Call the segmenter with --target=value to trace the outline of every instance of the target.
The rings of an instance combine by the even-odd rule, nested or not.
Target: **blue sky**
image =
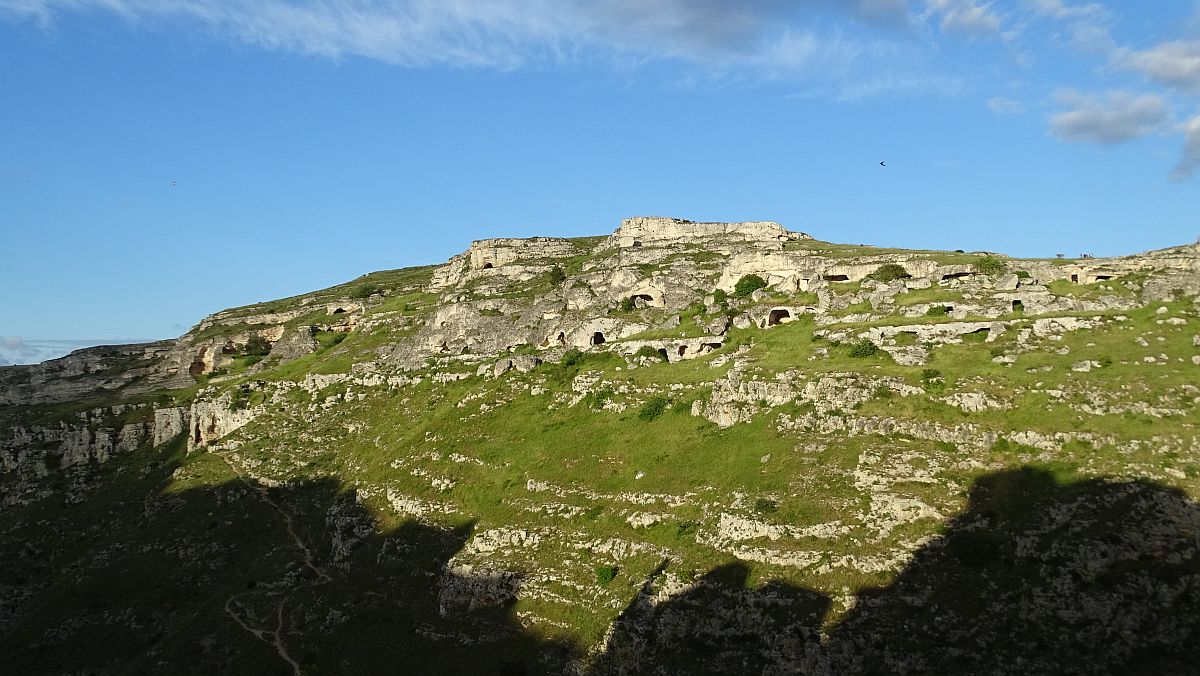
[[[176,336],[212,311],[336,284],[368,271],[444,261],[477,237],[606,234],[625,216],[653,214],[708,220],[773,219],[822,239],[891,245],[996,250],[1016,255],[1121,254],[1196,240],[1200,226],[1200,2],[1107,3],[1058,0],[744,0],[325,0],[0,0],[0,306],[0,363],[34,361],[78,344]]]

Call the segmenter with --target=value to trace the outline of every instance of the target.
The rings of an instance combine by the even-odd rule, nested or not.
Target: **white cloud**
[[[1063,90],[1056,94],[1057,103],[1069,109],[1054,115],[1050,118],[1050,131],[1056,137],[1066,141],[1114,144],[1134,139],[1163,129],[1170,119],[1170,113],[1166,101],[1160,97],[1152,94],[1135,95],[1125,91],[1109,91],[1102,96],[1090,95],[1071,90]]]
[[[1090,3],[1082,5],[1069,5],[1060,0],[1026,0],[1025,4],[1037,14],[1043,16],[1058,19],[1066,19],[1084,17],[1106,12],[1100,4]]]
[[[1197,115],[1184,125],[1185,141],[1182,159],[1173,169],[1170,175],[1171,180],[1180,181],[1190,178],[1198,167],[1200,169],[1200,115]]]
[[[443,66],[507,68],[567,62],[598,55],[636,61],[647,58],[664,58],[720,67],[757,67],[768,61],[777,68],[803,68],[820,59],[828,26],[816,26],[815,17],[845,22],[895,23],[908,21],[908,0],[806,0],[803,4],[781,0],[659,0],[650,3],[643,0],[329,0],[309,3],[281,0],[0,0],[0,12],[48,23],[59,13],[85,11],[114,13],[139,26],[185,21],[259,47],[332,58],[366,57],[407,67]],[[852,40],[842,38],[832,47],[844,56],[844,45]],[[852,41],[869,42],[870,38],[856,38]]]
[[[1003,97],[998,96],[987,99],[986,104],[989,109],[994,113],[1000,115],[1009,115],[1020,114],[1025,112],[1024,106],[1018,101]]]
[[[929,8],[941,16],[940,25],[943,31],[964,33],[971,35],[979,35],[996,34],[1000,32],[1001,24],[1000,17],[991,10],[991,3],[979,4],[971,0],[929,0]]]
[[[1122,50],[1114,58],[1120,65],[1139,72],[1152,80],[1164,85],[1177,88],[1192,94],[1200,94],[1200,40],[1185,41],[1180,40],[1161,43],[1149,49],[1138,51]]]

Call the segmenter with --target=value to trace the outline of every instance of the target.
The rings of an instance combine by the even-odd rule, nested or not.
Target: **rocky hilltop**
[[[330,289],[213,314],[175,341],[85,349],[36,366],[0,367],[0,661],[20,673],[353,673],[406,670],[424,673],[1189,673],[1200,658],[1200,512],[1194,500],[1200,485],[1200,244],[1113,258],[1015,259],[995,253],[893,249],[825,242],[770,222],[712,223],[638,216],[605,237],[479,240],[444,265],[379,272]]]

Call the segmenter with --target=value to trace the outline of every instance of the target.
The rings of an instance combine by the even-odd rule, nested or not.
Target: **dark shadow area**
[[[461,578],[446,566],[470,536],[471,523],[451,530],[410,521],[384,533],[352,493],[331,478],[270,489],[267,495],[290,516],[293,530],[259,491],[237,480],[181,492],[163,492],[182,457],[182,437],[171,448],[115,469],[109,489],[75,505],[52,499],[6,510],[0,525],[0,674],[293,674],[274,643],[276,629],[288,655],[307,674],[506,674],[575,673],[583,656],[581,647],[548,642],[523,631],[510,606],[520,575],[501,572]],[[735,562],[714,569],[686,588],[664,589],[666,563],[658,568],[615,622],[588,672],[602,674],[1190,674],[1200,665],[1200,507],[1182,492],[1146,481],[1088,481],[1060,484],[1047,472],[1026,468],[987,475],[974,484],[967,507],[886,587],[864,590],[836,625],[821,627],[831,603],[822,593],[777,582],[747,589],[748,566]]]
[[[519,576],[461,578],[445,567],[468,539],[473,525],[445,529],[410,521],[382,534],[371,515],[336,481],[328,479],[269,489],[268,496],[291,517],[294,533],[311,553],[311,567],[280,514],[257,491],[238,480],[175,493],[163,492],[182,455],[177,446],[173,454],[157,453],[159,460],[114,473],[111,489],[75,506],[53,499],[9,510],[0,525],[0,674],[294,674],[274,644],[276,630],[289,657],[307,674],[561,674],[575,654],[573,647],[533,639],[517,623],[508,602]]]
[[[973,487],[967,509],[947,524],[943,536],[922,548],[892,585],[860,592],[853,607],[821,642],[816,631],[825,601],[817,593],[776,583],[754,590],[742,589],[746,571],[738,563],[716,569],[694,588],[654,605],[651,580],[621,616],[594,674],[799,673],[824,674],[1196,674],[1200,668],[1200,559],[1200,509],[1184,492],[1145,481],[1119,482],[1092,480],[1059,485],[1047,471],[1024,468],[984,476]]]
[[[822,595],[775,581],[756,589],[745,589],[749,568],[740,562],[723,565],[707,573],[688,590],[655,604],[654,582],[667,566],[661,566],[614,623],[604,652],[594,666],[593,674],[695,674],[699,673],[760,674],[819,645],[817,629],[829,601]]]

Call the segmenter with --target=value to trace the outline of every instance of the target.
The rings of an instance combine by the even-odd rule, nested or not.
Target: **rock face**
[[[66,356],[34,365],[0,367],[0,406],[52,403],[79,399],[90,393],[119,391],[124,395],[143,393],[162,388],[183,386],[191,383],[185,365],[181,371],[180,362],[171,358],[177,341],[160,341],[153,343],[94,347],[77,350]]]
[[[194,402],[188,415],[189,427],[187,446],[189,452],[200,446],[206,445],[227,435],[253,420],[261,411],[261,407],[249,407],[241,408],[235,407],[230,396],[227,394],[216,399],[201,398]]]
[[[662,217],[634,217],[623,220],[619,228],[608,240],[607,245],[620,248],[637,248],[645,246],[659,246],[679,244],[707,244],[715,240],[743,241],[751,244],[776,243],[794,239],[812,239],[808,235],[801,233],[791,233],[778,223],[766,221],[739,222],[735,223],[697,222],[683,219]]]
[[[51,425],[13,426],[0,435],[0,468],[6,481],[0,485],[1,502],[6,505],[20,504],[44,495],[46,490],[45,479],[63,474],[78,476],[108,462],[117,455],[131,453],[147,445],[157,446],[172,440],[184,431],[188,413],[184,407],[157,409],[142,405],[120,405],[81,412],[70,420]]]
[[[154,410],[153,444],[157,446],[167,442],[185,432],[189,428],[190,412],[188,408],[180,407],[174,407]]]

